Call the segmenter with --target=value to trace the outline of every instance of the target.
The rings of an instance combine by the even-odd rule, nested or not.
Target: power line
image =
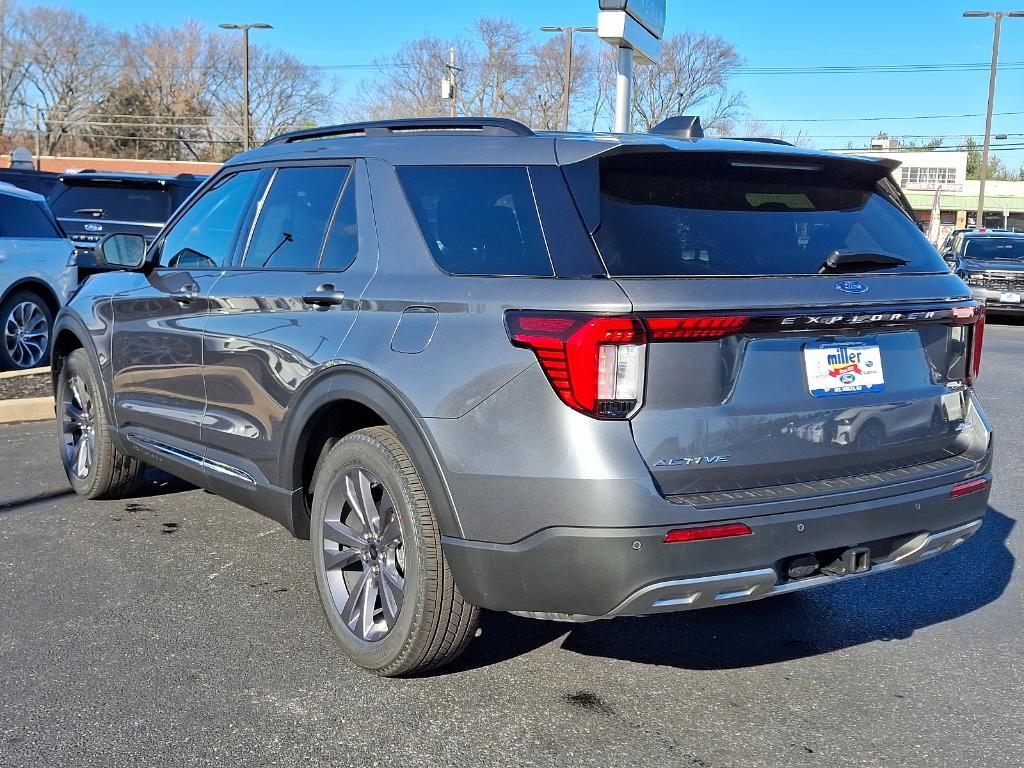
[[[773,119],[757,118],[762,122],[805,123],[846,122],[868,122],[953,119],[984,117],[986,113],[965,113],[963,114],[955,114],[912,116],[853,117],[849,118],[811,118],[807,119],[795,118]],[[994,116],[1017,116],[1024,115],[1024,111],[997,112]]]

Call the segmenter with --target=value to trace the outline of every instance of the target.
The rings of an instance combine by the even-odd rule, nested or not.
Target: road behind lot
[[[322,622],[308,565],[307,546],[263,518],[211,495],[156,478],[144,497],[118,502],[84,502],[71,494],[59,466],[50,424],[0,427],[0,570],[4,580],[0,623],[0,766],[403,766],[593,765],[754,766],[1020,766],[1024,761],[1024,608],[1021,571],[1024,474],[1024,326],[992,325],[988,331],[981,395],[998,435],[998,478],[986,527],[973,540],[949,555],[907,569],[788,597],[691,614],[570,626],[487,614],[479,637],[455,668],[430,678],[391,681],[357,671],[344,660]]]

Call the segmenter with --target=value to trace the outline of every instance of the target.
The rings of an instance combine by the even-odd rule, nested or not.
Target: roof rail
[[[429,133],[452,133],[459,134],[472,133],[488,136],[512,136],[527,137],[536,135],[526,126],[509,118],[426,118],[402,119],[354,123],[300,130],[283,134],[269,140],[263,146],[293,143],[303,141],[337,137],[374,137]]]

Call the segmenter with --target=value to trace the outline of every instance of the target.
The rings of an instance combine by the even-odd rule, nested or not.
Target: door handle
[[[317,288],[315,292],[308,294],[302,296],[303,303],[323,308],[340,305],[344,302],[345,296],[345,292],[336,290],[333,284],[323,284]]]
[[[183,305],[191,303],[199,298],[198,287],[194,284],[184,286],[173,291],[172,295],[176,302]]]

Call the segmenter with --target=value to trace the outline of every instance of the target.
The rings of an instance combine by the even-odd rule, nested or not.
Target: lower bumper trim
[[[872,562],[872,567],[867,571],[840,576],[824,574],[797,580],[781,580],[776,570],[770,568],[659,582],[646,586],[632,594],[613,610],[602,616],[524,612],[513,612],[524,617],[564,621],[581,622],[625,616],[637,616],[697,609],[750,601],[833,583],[838,581],[886,571],[920,562],[950,550],[963,543],[980,530],[983,521],[979,519],[951,529],[915,537],[885,560]]]

